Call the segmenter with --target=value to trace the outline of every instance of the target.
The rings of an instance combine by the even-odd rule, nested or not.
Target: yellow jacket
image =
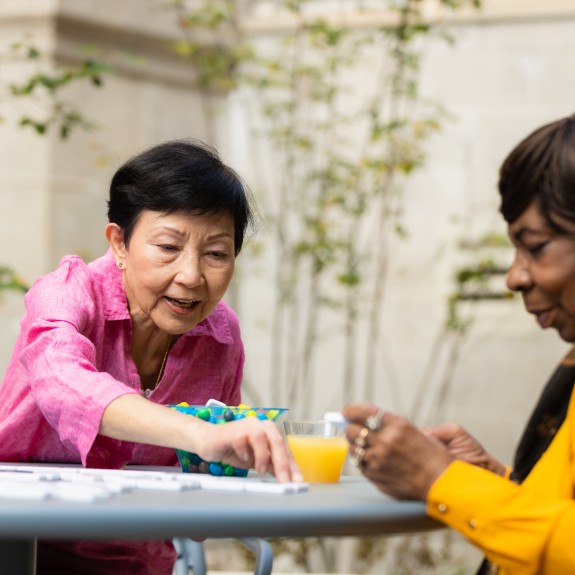
[[[427,501],[428,514],[458,531],[485,553],[486,557],[499,568],[499,575],[560,575],[575,574],[575,503],[574,499],[575,473],[575,401],[572,396],[566,418],[553,441],[522,484],[518,485],[486,470],[461,461],[454,461],[431,487]]]

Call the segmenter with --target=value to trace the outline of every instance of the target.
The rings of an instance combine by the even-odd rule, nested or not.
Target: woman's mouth
[[[550,327],[552,319],[552,310],[546,310],[548,311],[537,312],[534,314],[539,325],[543,329]]]
[[[174,306],[178,307],[182,309],[191,309],[201,302],[198,300],[183,300],[171,298],[167,296],[164,296],[164,299],[170,304]]]

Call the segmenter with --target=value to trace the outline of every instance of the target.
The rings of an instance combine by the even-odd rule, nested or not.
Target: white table
[[[358,536],[419,532],[444,527],[425,514],[424,504],[417,502],[398,502],[385,497],[363,478],[343,477],[339,484],[311,484],[308,492],[284,495],[197,490],[178,492],[154,492],[143,490],[119,494],[108,500],[89,503],[80,503],[52,500],[40,501],[0,500],[0,574],[6,575],[34,573],[36,539],[86,539],[101,540],[117,538],[131,539],[204,538],[238,538],[242,537],[283,538]]]

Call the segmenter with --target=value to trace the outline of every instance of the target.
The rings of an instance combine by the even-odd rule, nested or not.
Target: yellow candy
[[[267,411],[267,415],[268,419],[273,420],[279,413],[279,411],[277,410],[272,410],[274,409]]]
[[[189,404],[188,403],[184,401],[185,402],[181,402],[178,404],[177,405],[181,407],[189,407]]]
[[[242,403],[237,406],[240,409],[250,409],[250,406]]]
[[[256,411],[250,409],[250,410],[245,413],[245,416],[248,417],[253,417],[257,416],[257,415]]]

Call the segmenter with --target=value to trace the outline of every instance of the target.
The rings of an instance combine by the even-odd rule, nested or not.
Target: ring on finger
[[[351,457],[352,463],[357,467],[361,467],[363,463],[363,458],[365,454],[365,451],[363,447],[356,447]]]
[[[354,442],[356,446],[360,448],[364,448],[366,444],[366,439],[370,431],[367,427],[363,427],[360,431]]]
[[[381,430],[383,413],[380,410],[375,414],[368,416],[365,423],[365,427],[369,430],[373,431],[377,431]]]

